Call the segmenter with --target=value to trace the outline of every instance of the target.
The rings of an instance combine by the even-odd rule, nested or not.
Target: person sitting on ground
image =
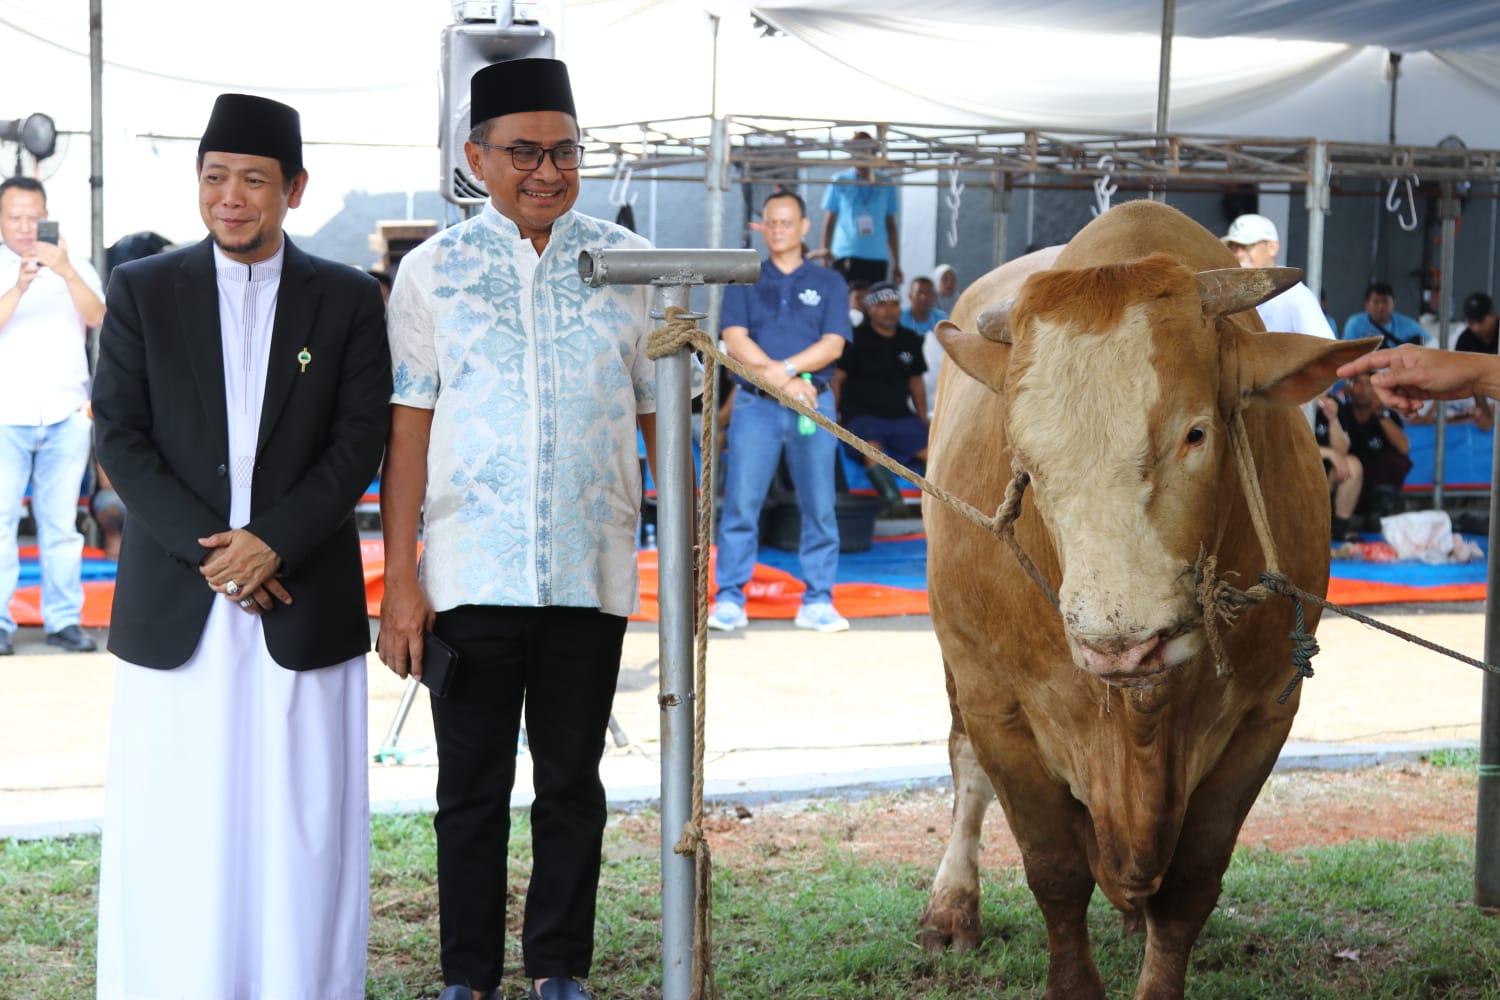
[[[1409,443],[1400,414],[1382,404],[1368,374],[1357,374],[1347,380],[1346,399],[1339,407],[1338,418],[1350,441],[1349,452],[1362,464],[1364,479],[1354,513],[1378,525],[1378,519],[1399,512],[1399,493],[1412,464],[1409,454]]]
[[[871,282],[863,279],[854,279],[847,282],[848,288],[849,312],[851,328],[856,327],[865,321],[865,297],[869,289]]]
[[[932,276],[936,284],[937,296],[937,307],[951,314],[959,294],[957,274],[953,266],[942,262],[934,268]]]
[[[1322,395],[1315,401],[1316,411],[1314,430],[1332,495],[1332,515],[1331,536],[1334,543],[1358,539],[1358,533],[1352,530],[1352,520],[1363,486],[1363,467],[1359,459],[1350,453],[1350,437],[1338,418],[1340,402],[1332,396]]]
[[[101,533],[105,555],[109,559],[118,563],[126,512],[125,505],[102,466],[95,462],[96,488],[90,499],[90,512]]]
[[[1367,286],[1364,301],[1364,310],[1348,318],[1340,339],[1353,340],[1377,336],[1382,338],[1382,348],[1390,348],[1406,344],[1422,345],[1426,337],[1425,332],[1416,319],[1394,311],[1394,292],[1391,285],[1382,281],[1376,281]]]
[[[1481,354],[1496,355],[1500,352],[1500,316],[1497,316],[1492,298],[1484,292],[1475,292],[1466,299],[1464,305],[1465,329],[1460,333],[1454,350]],[[1474,421],[1479,430],[1488,431],[1494,426],[1494,408],[1482,393],[1477,393],[1472,396],[1473,406],[1471,413]]]
[[[844,427],[907,467],[927,459],[928,425],[921,336],[899,323],[900,303],[898,287],[887,281],[873,285],[866,297],[868,320],[854,330],[852,343],[838,360],[833,379],[834,398]],[[894,474],[871,459],[864,458],[869,477],[884,502],[886,516],[904,516],[906,507]]]

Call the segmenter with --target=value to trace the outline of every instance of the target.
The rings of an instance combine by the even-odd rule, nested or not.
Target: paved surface
[[[707,690],[706,795],[746,802],[826,790],[938,782],[947,778],[946,742],[948,716],[937,643],[926,616],[856,620],[848,634],[822,635],[797,631],[788,623],[754,622],[743,632],[711,638]],[[1331,614],[1318,629],[1321,647],[1281,766],[1349,766],[1477,740],[1483,674],[1479,670]],[[0,836],[38,836],[97,830],[102,804],[114,661],[107,653],[69,654],[45,645],[40,629],[20,630],[16,654],[0,663]],[[660,783],[658,636],[654,624],[631,624],[614,715],[628,741],[606,753],[603,771],[611,802],[624,805],[658,799]],[[371,656],[369,729],[371,798],[377,810],[431,810],[435,783],[431,722],[425,689],[420,689],[394,746],[402,764],[374,764],[373,755],[383,746],[405,686]],[[1370,609],[1382,620],[1474,657],[1482,657],[1484,617],[1478,604]],[[515,802],[530,802],[530,774],[523,754]]]

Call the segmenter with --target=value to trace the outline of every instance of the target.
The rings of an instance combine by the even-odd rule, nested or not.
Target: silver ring
[[[240,607],[248,609],[249,608],[256,603],[253,598],[247,598],[241,599],[238,603]]]
[[[230,596],[235,596],[240,592],[241,588],[235,581],[230,579],[225,586],[225,593]]]

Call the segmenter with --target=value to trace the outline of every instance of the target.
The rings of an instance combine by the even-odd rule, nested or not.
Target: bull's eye
[[[1206,434],[1205,430],[1201,427],[1194,426],[1188,433],[1186,437],[1186,443],[1190,446],[1195,446],[1200,444],[1205,440]]]

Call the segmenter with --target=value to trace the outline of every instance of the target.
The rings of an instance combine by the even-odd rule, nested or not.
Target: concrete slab
[[[745,802],[946,781],[948,716],[938,645],[926,616],[855,620],[851,632],[826,636],[798,631],[785,622],[754,622],[744,632],[710,638],[704,792],[708,798]],[[1281,767],[1350,767],[1478,741],[1482,671],[1330,614],[1319,629],[1319,654]],[[0,662],[0,836],[48,836],[97,831],[102,806],[114,662],[108,654],[69,654],[45,645],[39,629],[23,629],[17,636],[17,654]],[[602,771],[611,802],[622,806],[658,800],[661,779],[658,638],[654,624],[632,624],[628,632],[614,715],[628,742],[607,748]],[[431,810],[435,786],[431,720],[425,689],[419,689],[395,745],[405,762],[379,765],[372,757],[383,746],[405,686],[371,655],[369,726],[371,800],[377,810]],[[1483,654],[1484,617],[1480,605],[1428,609],[1406,605],[1372,612],[1391,624],[1477,658]],[[524,806],[531,797],[529,759],[522,753],[514,802]]]

